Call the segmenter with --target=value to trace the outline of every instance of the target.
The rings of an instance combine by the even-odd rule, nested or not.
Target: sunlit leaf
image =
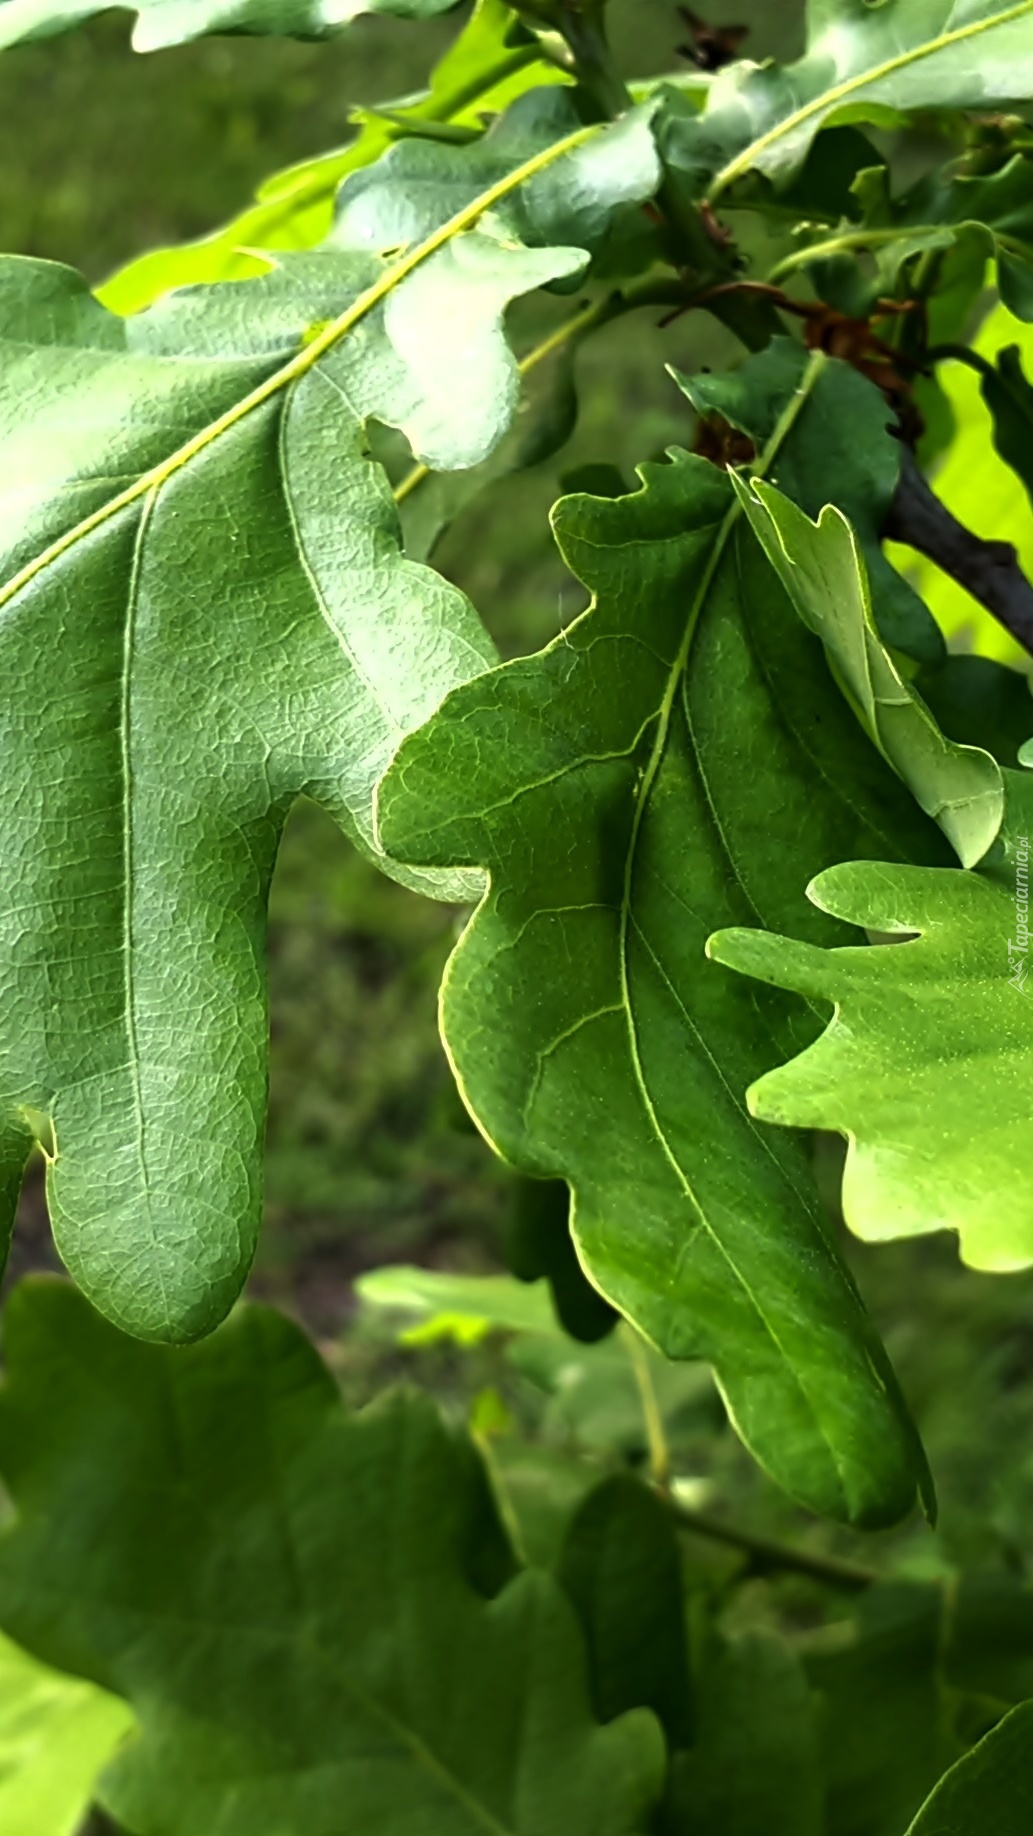
[[[913,1494],[912,1446],[886,1365],[819,1219],[802,1147],[755,1129],[739,1103],[752,1064],[766,1069],[781,1038],[813,1038],[814,1016],[804,1008],[755,998],[704,968],[703,942],[718,913],[801,912],[800,892],[815,867],[850,852],[940,858],[939,848],[857,728],[835,717],[838,700],[822,658],[777,588],[745,527],[728,475],[701,459],[675,453],[668,465],[643,468],[641,491],[619,500],[567,499],[553,515],[567,564],[594,594],[593,608],[539,656],[508,665],[449,697],[434,720],[404,745],[379,794],[380,837],[390,852],[415,863],[489,868],[492,886],[450,963],[443,990],[443,1024],[465,1097],[502,1156],[532,1173],[565,1177],[574,1189],[573,1232],[594,1284],[670,1356],[711,1360],[740,1434],[781,1482],[820,1510],[864,1519],[895,1515]],[[820,437],[840,369],[814,364],[763,461],[777,467],[794,438]]]

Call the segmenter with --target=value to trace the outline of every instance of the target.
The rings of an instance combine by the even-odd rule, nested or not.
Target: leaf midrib
[[[844,80],[816,96],[752,142],[717,174],[709,195],[715,197],[750,169],[759,155],[817,114],[836,105],[864,87],[956,44],[1022,17],[1033,10],[1033,0],[1019,0],[1015,4],[987,19],[975,21],[939,35],[935,38]]]
[[[619,962],[621,1005],[626,1017],[630,1061],[637,1090],[652,1133],[707,1234],[751,1304],[793,1380],[829,1453],[842,1485],[842,1470],[810,1395],[756,1293],[711,1222],[665,1132],[650,1092],[640,1049],[629,975],[629,937],[632,926],[637,926],[633,910],[635,867],[640,835],[652,791],[667,749],[676,698],[687,668],[701,613],[743,509],[735,498],[722,521],[699,586],[687,616],[684,636],[670,671],[667,687],[657,717],[657,735],[643,775],[628,847],[620,917]],[[766,445],[750,470],[752,477],[764,477],[812,393],[826,362],[823,352],[812,352],[809,364]]]
[[[476,226],[480,218],[514,190],[601,131],[601,123],[577,129],[543,149],[498,180],[401,257],[293,357],[166,458],[137,477],[135,481],[51,543],[0,587],[0,610],[52,564],[90,534],[164,484],[227,433],[307,373],[417,269],[455,238]]]

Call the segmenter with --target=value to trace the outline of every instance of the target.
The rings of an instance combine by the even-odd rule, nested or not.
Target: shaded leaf
[[[557,1576],[575,1606],[586,1641],[593,1700],[598,1718],[605,1723],[633,1708],[650,1707],[664,1728],[670,1750],[686,1746],[692,1728],[687,1642],[678,1539],[670,1509],[640,1481],[620,1473],[605,1480],[583,1500],[570,1523],[557,1566]]]
[[[675,452],[669,465],[642,468],[643,489],[618,501],[567,499],[553,514],[563,556],[594,596],[593,608],[537,657],[507,665],[448,698],[434,721],[404,744],[378,795],[381,841],[408,862],[488,867],[492,885],[445,973],[442,1019],[463,1092],[484,1132],[508,1161],[538,1176],[564,1176],[575,1190],[574,1236],[593,1283],[669,1356],[711,1360],[740,1434],[781,1482],[820,1511],[875,1520],[906,1510],[916,1469],[891,1374],[821,1224],[803,1149],[753,1128],[735,1098],[746,1064],[768,1065],[778,1037],[813,1037],[813,1017],[804,1008],[741,997],[733,981],[709,976],[700,958],[716,912],[798,910],[803,862],[840,858],[846,835],[878,855],[887,843],[937,859],[939,846],[911,816],[864,736],[834,718],[835,699],[822,657],[776,590],[744,525],[728,476],[704,461]],[[765,462],[809,429],[804,388]]]
[[[133,1718],[125,1703],[91,1685],[48,1668],[0,1636],[0,1824],[6,1836],[75,1836],[94,1796],[96,1779],[133,1728]]]
[[[817,1696],[821,1768],[826,1800],[825,1836],[897,1836],[955,1754],[939,1673],[942,1597],[939,1588],[890,1584],[875,1589],[862,1600],[855,1622],[829,1631],[806,1658],[807,1676]]]
[[[801,1664],[786,1643],[760,1631],[726,1639],[713,1632],[698,1674],[698,1725],[692,1750],[674,1757],[671,1782],[660,1825],[663,1836],[772,1836],[826,1836],[814,1705]]]
[[[854,862],[833,867],[810,882],[807,896],[819,909],[871,931],[908,939],[890,948],[821,948],[756,931],[734,929],[711,938],[707,949],[717,962],[834,1007],[833,1017],[821,1038],[789,1063],[759,1079],[747,1093],[751,1114],[796,1128],[837,1129],[849,1142],[843,1185],[843,1214],[855,1233],[872,1241],[956,1228],[964,1261],[977,1268],[1007,1270],[1033,1263],[1033,1163],[1028,1122],[1028,1090],[1033,1067],[1033,1015],[1028,977],[1028,839],[1033,826],[1033,785],[1021,772],[1003,771],[988,754],[967,752],[943,740],[924,706],[894,675],[891,660],[873,638],[862,565],[849,526],[831,509],[814,525],[777,493],[757,484],[764,507],[749,510],[759,527],[765,513],[778,541],[770,548],[808,623],[827,637],[864,720],[881,733],[887,754],[969,863],[984,862],[979,872]]]
[[[1033,94],[1033,5],[1030,0],[943,0],[935,5],[915,5],[913,0],[809,0],[806,55],[790,66],[740,62],[719,73],[711,85],[703,115],[672,122],[667,156],[713,198],[751,171],[761,171],[778,185],[793,178],[820,128],[866,121],[883,126],[898,124],[902,116],[914,110],[972,108],[986,111],[1003,101],[1024,99]]]
[[[1027,1836],[1033,1817],[1033,1704],[1027,1702],[1016,1708],[969,1753],[948,1772],[909,1829],[906,1836],[984,1836],[991,1829],[994,1836]]]
[[[858,537],[838,505],[825,508],[816,522],[774,487],[759,479],[750,487],[735,481],[743,509],[805,624],[821,639],[865,729],[928,816],[938,823],[964,866],[972,866],[986,854],[999,832],[1004,806],[1003,776],[989,753],[946,740],[920,696],[909,685],[876,628],[868,576]]]
[[[1014,767],[1033,726],[1033,706],[1029,676],[982,655],[949,654],[940,665],[921,671],[915,681],[923,700],[930,709],[942,732],[952,741],[989,752],[1001,766]]]
[[[612,1331],[619,1317],[587,1279],[578,1260],[570,1230],[570,1194],[565,1182],[518,1179],[515,1183],[506,1254],[514,1274],[522,1281],[548,1280],[556,1313],[565,1330],[581,1342],[594,1343]]]
[[[881,297],[900,291],[902,272],[916,256],[954,250],[959,243],[967,245],[973,272],[981,280],[988,260],[995,260],[1000,295],[1009,309],[1022,319],[1033,319],[1033,159],[1020,152],[989,175],[948,168],[934,171],[897,198],[891,195],[889,173],[886,167],[874,167],[859,174],[853,186],[857,208],[831,238],[823,234],[791,258],[791,266],[811,266],[819,296],[855,315],[868,317]],[[850,294],[838,292],[836,258],[839,250],[864,251],[872,258],[870,271],[862,271],[852,260],[845,264]],[[937,345],[943,335],[936,327],[927,342]],[[816,234],[807,224],[804,233]]]
[[[413,1395],[389,1397],[356,1419],[345,1415],[332,1378],[297,1328],[271,1311],[248,1307],[205,1343],[182,1352],[143,1346],[114,1332],[68,1285],[41,1281],[21,1286],[7,1308],[8,1379],[0,1400],[0,1464],[19,1516],[0,1542],[0,1599],[4,1621],[29,1648],[128,1697],[141,1733],[104,1777],[102,1803],[139,1836],[188,1836],[217,1828],[227,1836],[338,1836],[342,1817],[369,1832],[526,1832],[528,1836],[628,1836],[642,1831],[662,1768],[662,1743],[652,1717],[639,1711],[600,1730],[589,1712],[584,1653],[571,1607],[548,1575],[525,1573],[503,1584],[512,1559],[497,1560],[486,1599],[485,1550],[506,1554],[481,1467],[468,1442],[445,1428],[431,1402]]]
[[[838,361],[817,372],[808,407],[808,438],[787,441],[771,470],[771,480],[809,516],[816,517],[834,489],[836,502],[854,525],[869,569],[878,625],[887,643],[931,664],[943,657],[943,641],[925,605],[882,553],[880,534],[899,482],[901,443],[888,432],[893,414],[881,392],[864,376]],[[775,433],[780,415],[805,376],[809,356],[799,344],[788,338],[777,338],[763,355],[751,357],[735,372],[675,377],[700,416],[717,413],[763,449]]]

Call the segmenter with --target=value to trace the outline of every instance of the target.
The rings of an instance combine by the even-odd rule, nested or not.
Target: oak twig
[[[877,1571],[836,1557],[814,1553],[758,1536],[710,1517],[681,1504],[668,1493],[661,1493],[680,1527],[691,1534],[722,1543],[739,1551],[749,1558],[749,1567],[754,1573],[793,1572],[830,1586],[851,1591],[863,1591],[881,1579]]]
[[[899,483],[882,531],[884,537],[903,542],[931,560],[967,590],[1029,653],[1033,655],[1033,586],[1022,571],[1013,544],[981,538],[961,524],[935,494],[921,472],[911,450],[904,445]]]

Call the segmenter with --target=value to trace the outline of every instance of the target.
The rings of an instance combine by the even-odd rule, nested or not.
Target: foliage
[[[892,1356],[859,1291],[838,1216],[867,1243],[953,1230],[974,1269],[1033,1269],[1027,1135],[1030,586],[1007,544],[1030,517],[1033,0],[809,0],[804,54],[785,63],[742,56],[742,32],[684,15],[691,65],[659,79],[623,68],[608,36],[621,0],[478,0],[420,94],[360,112],[352,142],[269,179],[253,206],[203,240],[141,254],[96,293],[71,267],[14,256],[0,259],[0,643],[6,684],[0,728],[0,1224],[8,1231],[29,1157],[42,1153],[54,1242],[75,1282],[20,1283],[7,1305],[1,1402],[0,1807],[69,1836],[89,1798],[134,1836],[318,1836],[354,1822],[373,1831],[613,1832],[613,1836],[962,1836],[1029,1823],[1033,1616],[1020,1551],[992,1573],[963,1572],[912,1520],[935,1517],[934,1474]],[[441,986],[441,1035],[461,1100],[494,1155],[492,1227],[510,1190],[509,1275],[396,1267],[359,1280],[360,1320],[325,1362],[297,1325],[238,1296],[257,1245],[267,1093],[266,908],[283,827],[301,799],[335,821],[367,871],[449,909],[406,930],[427,964],[458,934]],[[448,575],[448,543],[482,548],[481,514],[542,463],[567,482],[551,514],[561,629],[530,655]],[[618,451],[572,438],[595,424],[583,350],[645,314],[681,326],[665,414],[682,438],[662,455],[636,416]],[[428,21],[446,0],[276,7],[140,2],[134,42],[152,48],[209,31],[327,34],[364,11]],[[833,1525],[797,1544],[707,1512],[706,1458],[726,1419],[759,1467],[764,1509]],[[94,7],[0,0],[0,45],[65,30]],[[947,595],[966,587],[1009,636],[963,658]],[[442,1397],[379,1391],[409,1365]],[[876,1568],[857,1560],[857,1531],[886,1530]],[[1009,520],[986,507],[986,480],[1005,478]]]

